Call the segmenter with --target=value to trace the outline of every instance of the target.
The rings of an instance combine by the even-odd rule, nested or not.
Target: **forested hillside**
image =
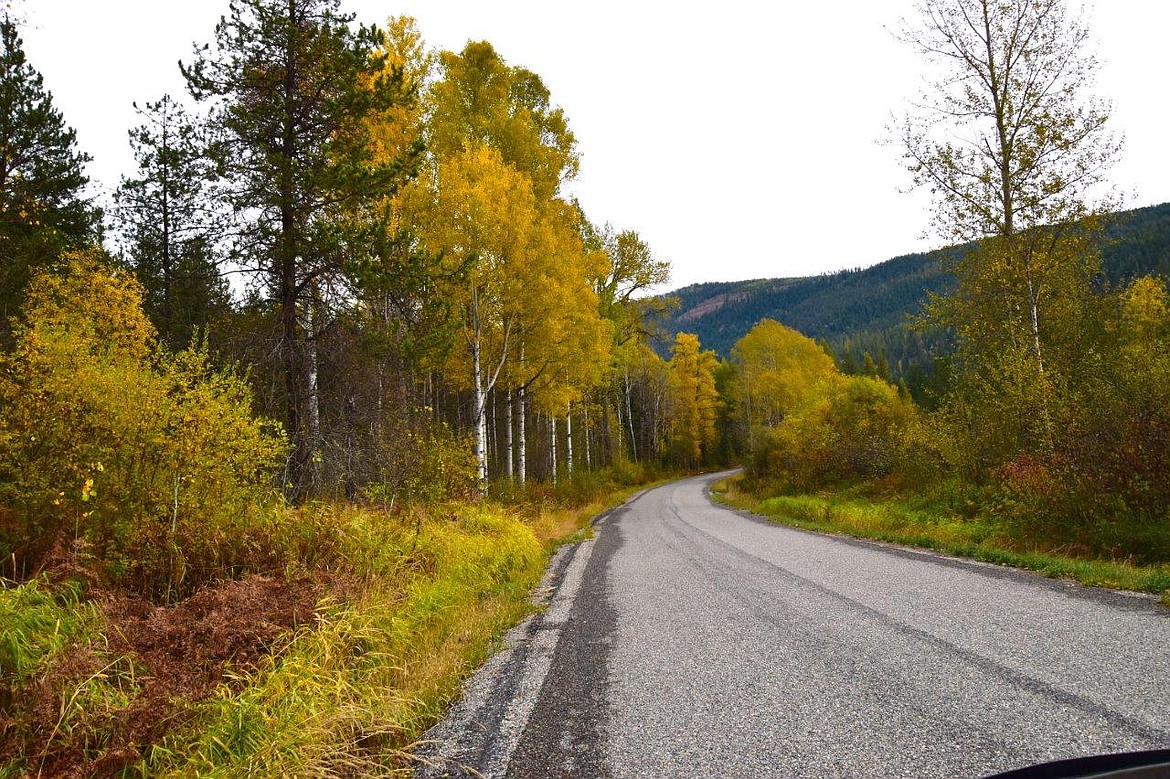
[[[847,372],[862,367],[867,352],[877,364],[884,356],[895,379],[922,367],[928,370],[934,358],[947,351],[947,341],[939,331],[916,332],[907,326],[910,318],[920,313],[929,292],[950,292],[955,280],[945,269],[946,254],[952,250],[903,255],[866,268],[802,278],[782,278],[696,284],[671,292],[680,304],[662,318],[663,329],[672,336],[676,332],[696,332],[703,344],[725,358],[736,341],[762,318],[772,318],[819,341],[827,342]],[[1104,281],[1115,286],[1144,274],[1170,275],[1170,203],[1117,213],[1106,231],[1107,240],[1102,247]]]

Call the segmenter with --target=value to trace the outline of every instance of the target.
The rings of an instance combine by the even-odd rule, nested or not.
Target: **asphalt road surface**
[[[1054,759],[1100,753],[1170,747],[1170,612],[1148,597],[1081,587],[999,567],[784,528],[710,503],[705,490],[716,476],[693,478],[648,491],[599,521],[595,540],[561,550],[545,579],[548,608],[512,632],[505,648],[473,679],[451,717],[429,735],[424,776],[555,777],[975,777]]]

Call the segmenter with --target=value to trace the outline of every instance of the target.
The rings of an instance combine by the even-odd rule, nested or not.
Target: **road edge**
[[[570,612],[584,581],[584,576],[597,540],[591,538],[563,545],[552,555],[538,587],[532,592],[531,601],[537,610],[508,631],[501,646],[464,684],[461,695],[443,720],[424,733],[411,755],[418,764],[414,774],[417,779],[437,779],[441,777],[503,777],[540,696]],[[612,515],[645,494],[643,489],[618,506],[596,515],[590,522],[593,527],[603,526]]]

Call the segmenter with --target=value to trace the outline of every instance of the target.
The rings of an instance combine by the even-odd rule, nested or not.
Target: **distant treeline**
[[[680,331],[697,333],[704,346],[727,358],[736,342],[763,318],[772,318],[816,340],[829,349],[845,373],[865,373],[867,354],[878,374],[897,382],[904,381],[918,402],[930,404],[930,386],[944,378],[933,375],[943,368],[952,343],[947,333],[934,328],[915,328],[914,323],[930,293],[945,294],[954,289],[954,278],[945,267],[964,247],[952,247],[929,253],[906,254],[864,269],[846,270],[804,278],[781,278],[694,284],[668,294],[679,303],[661,318],[661,327],[669,337]],[[1142,275],[1170,276],[1170,203],[1113,214],[1101,249],[1104,260],[1101,285],[1115,288]]]

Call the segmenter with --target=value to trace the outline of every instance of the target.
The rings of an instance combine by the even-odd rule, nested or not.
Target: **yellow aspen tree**
[[[528,274],[531,265],[526,262],[535,219],[533,195],[528,180],[512,167],[505,164],[496,150],[483,146],[474,146],[439,162],[430,181],[420,181],[406,202],[423,244],[431,251],[442,252],[453,266],[438,282],[438,293],[451,302],[459,314],[459,347],[450,352],[443,368],[454,384],[471,390],[474,397],[472,414],[479,481],[487,479],[487,396],[497,383],[519,330],[521,309],[516,303],[518,294],[541,280]]]
[[[715,373],[718,363],[713,350],[701,350],[698,337],[688,333],[677,333],[669,365],[670,387],[670,429],[673,449],[680,465],[691,468],[700,466],[714,454],[717,443],[716,421],[719,401],[715,383]]]
[[[796,331],[770,319],[763,319],[734,345],[731,359],[738,369],[742,409],[749,432],[762,427],[775,427],[816,393],[823,392],[838,375],[834,362],[815,342]]]

